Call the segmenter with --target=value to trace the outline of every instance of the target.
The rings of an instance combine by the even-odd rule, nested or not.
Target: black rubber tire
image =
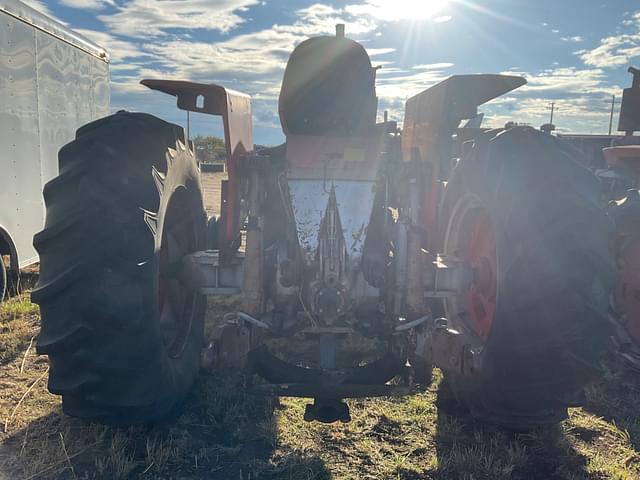
[[[7,293],[8,277],[6,268],[3,257],[0,254],[0,302],[3,301]]]
[[[63,410],[70,415],[109,424],[151,423],[177,411],[198,374],[200,354],[203,342],[204,298],[190,290],[181,311],[186,322],[181,330],[181,350],[171,351],[160,324],[159,292],[160,270],[159,252],[163,233],[182,224],[178,217],[188,218],[190,244],[194,251],[204,249],[206,222],[198,169],[193,153],[185,148],[182,128],[146,114],[120,112],[82,128],[75,139],[59,152],[60,175],[45,186],[46,220],[44,230],[34,237],[34,244],[40,256],[40,277],[31,299],[41,307],[42,324],[36,351],[49,356],[50,367],[48,389],[63,397]],[[181,215],[173,214],[175,208],[181,208]]]
[[[478,360],[472,372],[445,371],[445,377],[459,401],[478,419],[516,429],[556,422],[566,417],[566,409],[579,399],[584,386],[599,369],[599,361],[608,339],[607,307],[613,276],[608,247],[612,224],[600,206],[598,180],[568,155],[555,138],[528,127],[515,127],[478,144],[455,167],[444,194],[440,222],[440,239],[456,205],[466,195],[475,195],[489,214],[495,235],[497,260],[497,297],[495,314],[489,335],[484,342],[461,316],[449,319],[450,325],[472,337],[472,348],[478,352]]]

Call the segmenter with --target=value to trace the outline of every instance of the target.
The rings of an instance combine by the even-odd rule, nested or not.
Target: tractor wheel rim
[[[460,201],[454,210],[447,231],[445,243],[445,254],[452,254],[464,262],[474,270],[473,281],[467,290],[460,295],[447,301],[447,315],[459,317],[480,339],[484,344],[490,335],[496,311],[497,293],[497,277],[498,267],[495,234],[489,214],[478,198],[472,195],[468,195]]]
[[[180,357],[187,343],[195,310],[196,292],[183,285],[178,276],[181,261],[184,256],[197,250],[195,224],[192,212],[189,208],[188,194],[186,189],[180,188],[174,192],[167,207],[162,233],[159,255],[158,302],[161,333],[168,355],[172,358]]]
[[[489,335],[495,313],[496,305],[497,264],[495,238],[490,219],[485,209],[481,208],[473,211],[470,216],[471,227],[472,232],[463,255],[463,260],[474,268],[474,279],[472,284],[465,295],[465,309],[477,334],[485,341]]]
[[[636,345],[640,345],[640,237],[636,236],[632,236],[631,238],[627,238],[619,252],[617,257],[619,271],[618,278],[618,284],[616,290],[616,304],[617,308],[624,316],[624,327],[632,338]]]

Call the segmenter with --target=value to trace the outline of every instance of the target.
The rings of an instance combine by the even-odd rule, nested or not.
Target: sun
[[[371,0],[367,6],[370,13],[379,18],[385,20],[393,21],[402,20],[422,20],[432,18],[446,7],[450,0]]]

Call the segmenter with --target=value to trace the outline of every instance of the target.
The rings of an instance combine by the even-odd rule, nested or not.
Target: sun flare
[[[398,20],[422,20],[432,18],[442,11],[449,2],[449,0],[371,0],[368,6],[369,12],[380,19],[393,21]]]

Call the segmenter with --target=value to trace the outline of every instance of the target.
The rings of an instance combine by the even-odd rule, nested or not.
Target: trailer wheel
[[[607,306],[612,273],[607,245],[612,225],[599,204],[599,187],[595,178],[565,153],[555,138],[530,128],[517,127],[477,143],[472,150],[455,168],[443,198],[441,225],[442,251],[463,260],[474,268],[474,282],[466,292],[443,301],[450,327],[465,333],[468,340],[468,363],[461,369],[445,371],[445,376],[457,398],[478,419],[514,428],[528,428],[535,425],[559,421],[566,416],[566,409],[579,399],[584,385],[599,368],[599,357],[608,339]]]
[[[4,300],[7,290],[8,279],[6,267],[2,256],[0,253],[0,303]]]
[[[45,186],[44,194],[47,210],[45,228],[33,238],[41,260],[39,281],[32,294],[33,301],[41,306],[42,326],[37,342],[38,353],[49,355],[50,366],[48,390],[63,397],[63,410],[70,415],[111,424],[150,423],[176,411],[197,377],[203,337],[204,299],[195,291],[185,288],[178,279],[180,260],[187,253],[204,249],[206,223],[198,170],[194,155],[185,145],[182,128],[146,114],[120,112],[98,122],[59,151],[60,175]]]

